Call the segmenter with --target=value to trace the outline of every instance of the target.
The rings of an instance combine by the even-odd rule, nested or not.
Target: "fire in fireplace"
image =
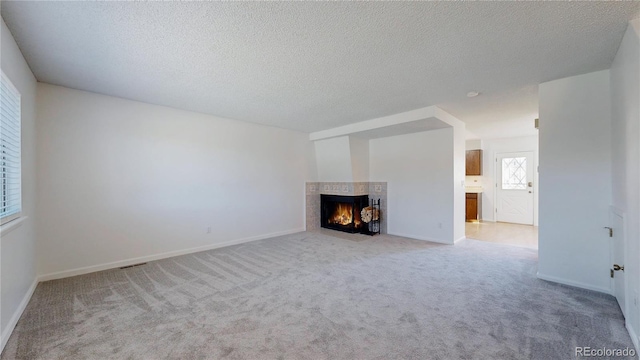
[[[368,206],[368,195],[358,196],[322,195],[321,196],[321,227],[353,233],[368,231],[367,225],[361,219],[361,210]]]
[[[333,212],[328,219],[329,223],[333,224],[337,224],[345,226],[349,225],[353,223],[357,229],[361,224],[360,218],[358,213],[354,211],[354,206],[351,204],[342,203],[338,203]]]

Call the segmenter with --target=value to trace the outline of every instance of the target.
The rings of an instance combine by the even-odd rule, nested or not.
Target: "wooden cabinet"
[[[481,220],[481,193],[466,193],[466,221],[476,221]]]
[[[482,150],[467,150],[466,153],[466,175],[469,176],[469,175],[476,176],[482,175]]]

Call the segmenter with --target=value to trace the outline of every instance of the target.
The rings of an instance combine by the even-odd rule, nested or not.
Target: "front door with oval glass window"
[[[507,153],[497,154],[497,158],[496,165],[497,169],[496,200],[496,221],[522,224],[533,225],[533,190],[534,192],[533,183],[534,179],[533,168],[533,152],[521,152],[517,153]]]

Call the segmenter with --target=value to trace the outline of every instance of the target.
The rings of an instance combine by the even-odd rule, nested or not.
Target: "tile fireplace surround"
[[[380,227],[383,234],[387,233],[387,223],[386,219],[387,211],[387,182],[306,182],[306,230],[316,230],[321,228],[320,194],[331,195],[340,195],[351,196],[366,195],[375,200],[380,199],[382,213]]]

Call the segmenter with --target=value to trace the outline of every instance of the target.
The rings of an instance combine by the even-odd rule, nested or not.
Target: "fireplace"
[[[369,200],[367,195],[357,196],[326,195],[321,194],[321,227],[352,233],[368,233],[368,225],[361,220],[361,210],[369,205]]]
[[[374,235],[386,232],[387,186],[387,182],[358,182],[354,183],[340,182],[308,182],[305,184],[306,206],[305,210],[306,218],[306,229],[310,231],[318,230],[322,228],[328,228],[341,230],[345,227],[350,231],[354,231],[355,225],[351,226],[345,226],[340,224],[328,223],[328,217],[333,214],[327,214],[324,208],[328,205],[322,205],[322,195],[337,196],[334,198],[325,198],[324,201],[342,202],[341,199],[362,196],[368,197],[368,205],[364,205],[364,200],[359,200],[360,204],[360,220],[365,223],[366,229],[357,232],[363,234]],[[353,204],[354,199],[348,199],[346,202]],[[352,216],[355,216],[356,211]]]

